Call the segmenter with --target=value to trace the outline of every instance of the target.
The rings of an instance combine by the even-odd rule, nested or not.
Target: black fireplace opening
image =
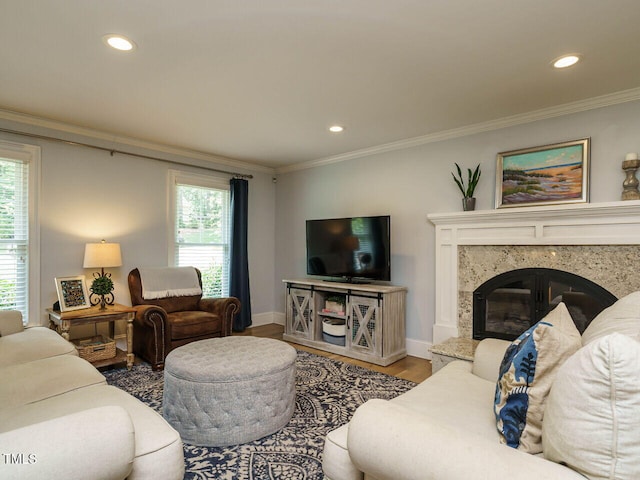
[[[561,302],[565,303],[578,330],[582,334],[592,320],[603,310],[614,303],[617,299],[613,294],[597,284],[583,277],[565,271],[542,268],[528,268],[513,270],[496,276],[479,286],[473,293],[473,339],[496,338],[512,340],[544,317]]]

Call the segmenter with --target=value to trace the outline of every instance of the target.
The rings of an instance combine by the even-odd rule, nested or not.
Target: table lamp
[[[83,268],[101,268],[101,272],[93,272],[94,279],[91,286],[90,301],[92,305],[100,304],[100,310],[105,310],[107,304],[111,306],[114,302],[113,290],[114,286],[110,273],[105,273],[104,268],[114,267],[118,267],[122,265],[122,261],[120,244],[116,243],[107,243],[103,240],[99,243],[86,243],[85,250]]]

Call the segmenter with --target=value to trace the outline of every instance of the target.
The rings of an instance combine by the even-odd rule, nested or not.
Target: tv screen
[[[370,216],[333,219],[307,220],[306,225],[307,267],[307,274],[312,275],[335,277],[340,277],[349,281],[359,278],[373,280],[390,281],[390,216]]]

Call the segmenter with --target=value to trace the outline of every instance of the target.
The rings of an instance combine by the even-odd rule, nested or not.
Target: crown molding
[[[552,118],[634,101],[640,100],[640,87],[622,91],[534,111],[470,125],[398,141],[327,157],[282,167],[275,169],[278,174],[313,168],[363,157],[462,137]]]
[[[0,108],[0,119],[36,127],[48,128],[52,130],[154,151],[231,167],[270,174],[281,174],[318,167],[364,157],[467,136],[552,118],[634,101],[640,100],[640,87],[610,94],[498,119],[370,147],[345,153],[276,168],[269,167],[190,149],[182,148],[125,136],[115,135],[111,133],[54,120]]]
[[[115,135],[104,131],[93,129],[45,118],[0,108],[0,120],[5,120],[35,127],[45,128],[60,132],[77,135],[98,140],[113,142],[118,144],[141,148],[171,155],[175,155],[194,160],[199,160],[240,169],[273,174],[276,169],[195,150],[187,149],[139,139],[131,137]]]

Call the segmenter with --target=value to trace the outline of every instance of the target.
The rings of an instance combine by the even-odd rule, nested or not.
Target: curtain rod
[[[57,142],[75,146],[81,146],[98,150],[109,152],[112,157],[115,153],[120,154],[158,161],[177,165],[188,166],[220,173],[231,175],[237,178],[243,178],[252,179],[254,175],[248,174],[243,174],[210,167],[195,165],[185,162],[165,159],[157,157],[113,149],[85,143],[67,140],[60,138],[36,134],[17,131],[8,129],[0,128],[0,132],[18,135]]]

